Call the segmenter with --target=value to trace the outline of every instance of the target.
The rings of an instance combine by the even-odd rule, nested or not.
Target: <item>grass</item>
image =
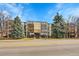
[[[0,36],[0,40],[33,40],[33,38],[27,38],[17,39],[5,38],[1,38]]]
[[[18,39],[21,40],[33,40],[35,38],[21,38],[23,39]]]
[[[0,40],[36,40],[34,39],[39,40],[78,40],[79,38],[26,38],[18,39],[14,39],[8,38],[10,39],[6,38],[0,38]]]
[[[19,40],[35,40],[33,39],[40,40],[79,40],[79,38],[23,38]]]

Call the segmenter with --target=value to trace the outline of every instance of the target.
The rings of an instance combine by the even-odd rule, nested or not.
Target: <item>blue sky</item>
[[[69,16],[77,16],[78,18],[79,14],[79,4],[75,3],[68,3],[70,4],[66,3],[65,4],[63,3],[21,3],[15,4],[17,3],[13,3],[11,4],[0,4],[0,10],[3,10],[4,13],[8,15],[11,15],[13,18],[17,16],[18,15],[21,19],[23,21],[29,21],[27,20],[36,21],[46,21],[50,23],[52,23],[53,19],[53,18],[56,14],[56,12],[58,12],[62,15],[64,15],[62,16],[66,19],[64,20],[67,20]]]

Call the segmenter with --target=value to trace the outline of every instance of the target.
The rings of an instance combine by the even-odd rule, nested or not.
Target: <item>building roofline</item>
[[[51,24],[53,23],[49,23],[45,21],[25,21],[21,23],[23,23],[33,22],[37,22],[44,23]]]
[[[26,21],[29,22],[36,22],[45,23],[49,23],[45,21]]]

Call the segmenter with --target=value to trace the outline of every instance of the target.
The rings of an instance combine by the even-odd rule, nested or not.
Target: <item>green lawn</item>
[[[79,38],[37,38],[39,40],[78,40]],[[0,40],[32,40],[37,39],[35,38],[26,38],[18,39],[14,39],[8,38],[10,39],[6,38],[0,38]]]

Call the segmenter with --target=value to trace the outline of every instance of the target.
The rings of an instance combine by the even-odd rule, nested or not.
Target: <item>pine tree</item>
[[[12,29],[13,29],[11,33],[11,37],[16,39],[21,38],[23,37],[23,33],[21,21],[19,17],[17,16],[14,20],[12,27]]]
[[[53,20],[54,22],[52,25],[52,36],[55,38],[63,38],[65,33],[64,29],[64,25],[65,23],[63,18],[61,14],[60,16],[59,13],[57,13]]]

